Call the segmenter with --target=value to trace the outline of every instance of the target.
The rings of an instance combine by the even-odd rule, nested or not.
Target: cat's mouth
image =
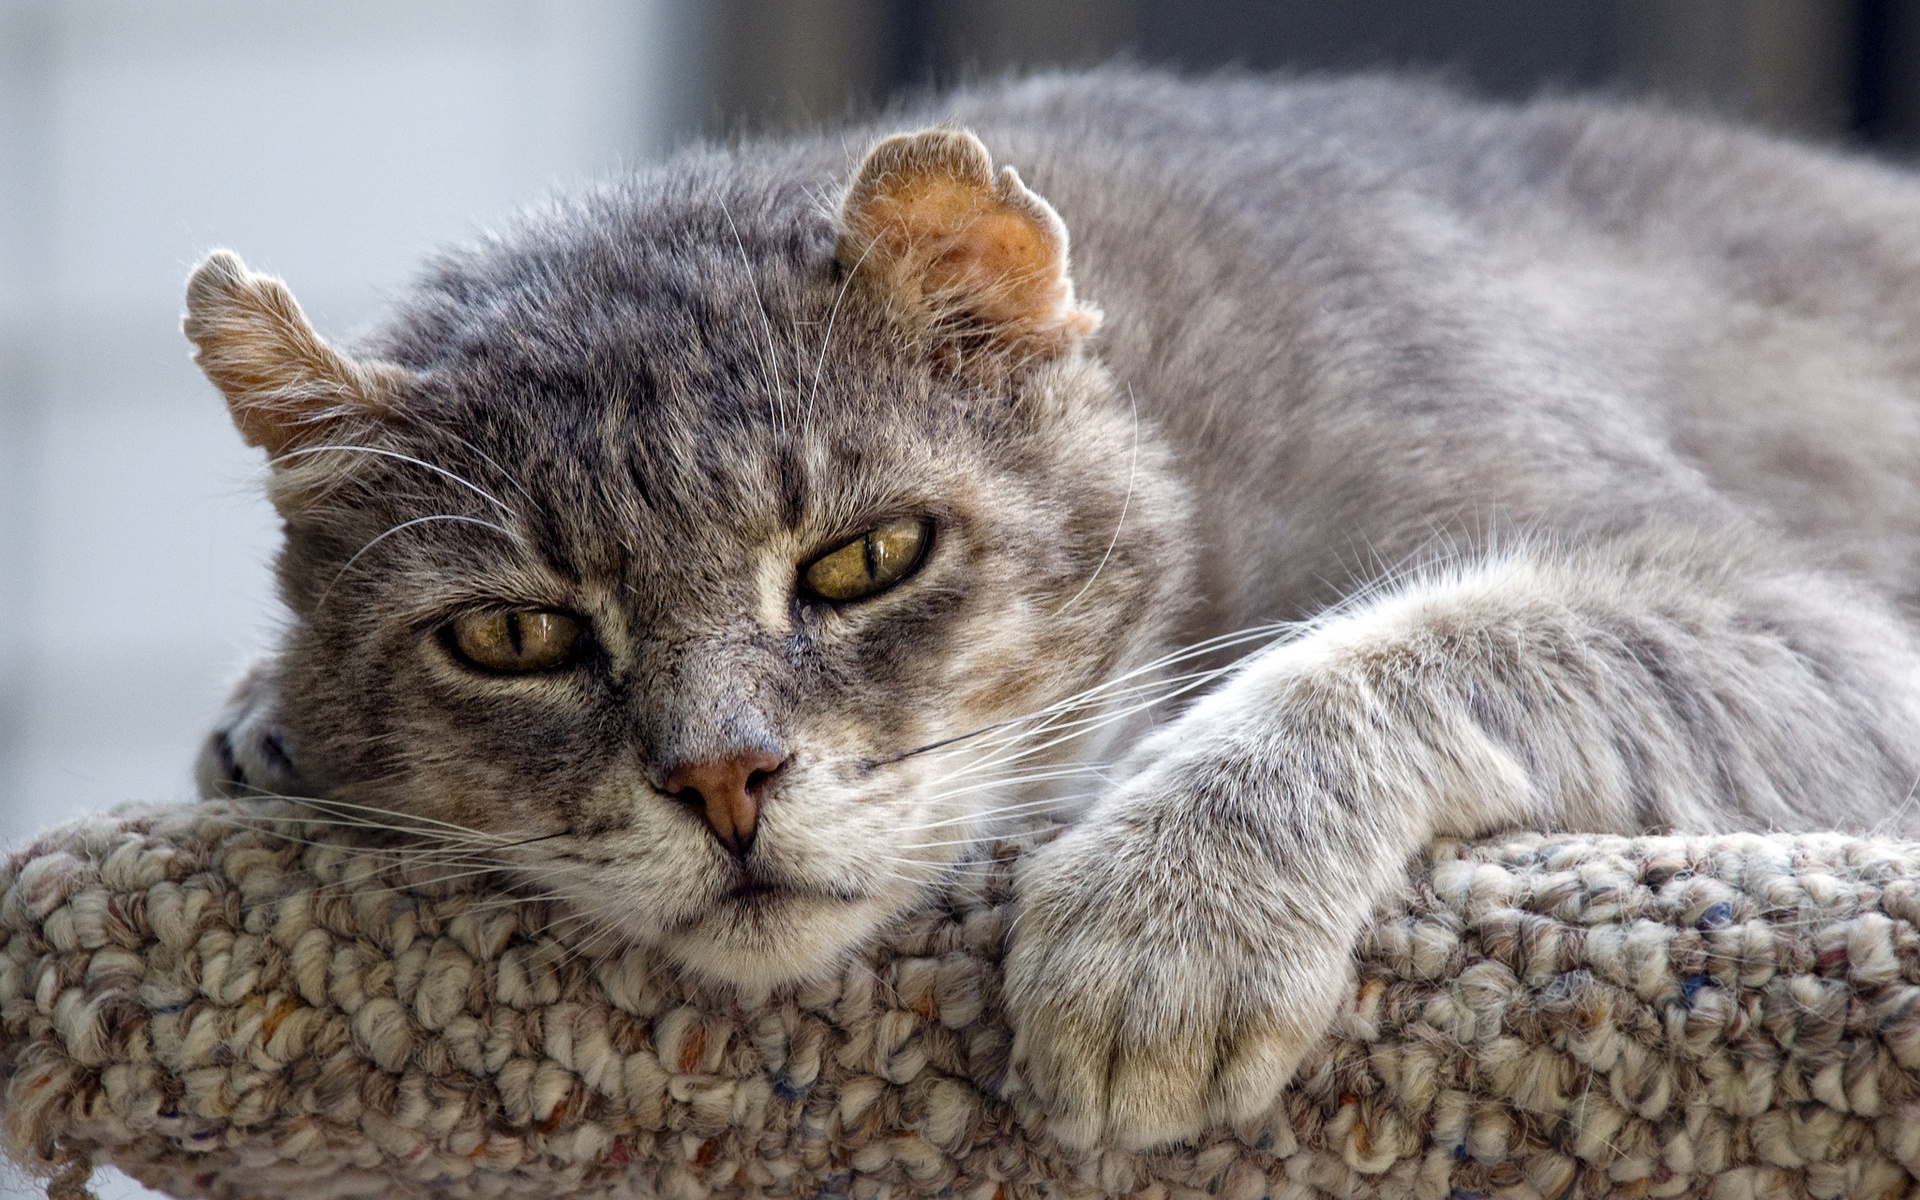
[[[861,902],[869,898],[863,893],[827,887],[785,879],[748,867],[740,870],[734,884],[723,896],[724,901],[738,905],[759,907],[795,900],[821,900],[849,904]]]
[[[726,899],[736,902],[749,903],[766,898],[781,898],[793,893],[792,889],[782,884],[743,873],[743,876],[727,894]]]

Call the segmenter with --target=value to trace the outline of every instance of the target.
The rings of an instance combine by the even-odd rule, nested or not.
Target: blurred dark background
[[[1650,94],[1807,135],[1842,138],[1901,152],[1920,144],[1920,4],[1910,0],[1352,0],[1312,3],[1248,0],[718,0],[706,9],[708,81],[691,124],[824,118],[897,89],[1053,64],[1086,65],[1124,55],[1137,62],[1188,69],[1437,69],[1487,94],[1520,98],[1547,86]]]

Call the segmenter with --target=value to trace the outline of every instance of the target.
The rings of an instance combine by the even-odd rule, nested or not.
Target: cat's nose
[[[742,749],[739,753],[722,758],[678,764],[666,775],[665,791],[700,809],[716,837],[737,856],[745,856],[756,832],[761,793],[774,772],[783,764],[783,758],[764,748]]]

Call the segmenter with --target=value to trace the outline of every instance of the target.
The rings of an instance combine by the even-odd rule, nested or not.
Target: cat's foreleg
[[[1589,831],[1865,825],[1886,817],[1913,783],[1920,743],[1920,660],[1899,621],[1831,580],[1808,574],[1728,574],[1604,549],[1580,555],[1516,553],[1412,581],[1251,659],[1220,688],[1141,746],[1122,785],[1025,867],[1007,967],[1007,1002],[1017,1031],[1014,1064],[1063,1142],[1144,1146],[1190,1136],[1211,1122],[1252,1120],[1268,1109],[1351,985],[1351,948],[1378,903],[1402,886],[1406,860],[1431,839],[1519,828]]]

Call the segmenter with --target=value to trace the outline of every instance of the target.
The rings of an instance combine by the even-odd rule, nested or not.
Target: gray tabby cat
[[[266,449],[287,539],[278,578],[292,617],[278,654],[250,680],[208,757],[209,787],[324,796],[340,812],[406,815],[456,861],[502,861],[606,926],[746,995],[838,967],[854,946],[933,893],[996,826],[1036,810],[1071,821],[1026,867],[1005,972],[1018,1071],[1067,1143],[1157,1144],[1265,1111],[1350,986],[1353,941],[1423,843],[1509,828],[1591,831],[1916,827],[1908,800],[1920,766],[1920,181],[1888,167],[1676,116],[1575,100],[1492,107],[1395,80],[1199,83],[1114,72],[965,92],[875,125],[816,138],[689,151],[650,173],[556,202],[432,266],[381,327],[348,351],[318,338],[283,285],[217,251],[191,277],[185,331],[247,440]]]

